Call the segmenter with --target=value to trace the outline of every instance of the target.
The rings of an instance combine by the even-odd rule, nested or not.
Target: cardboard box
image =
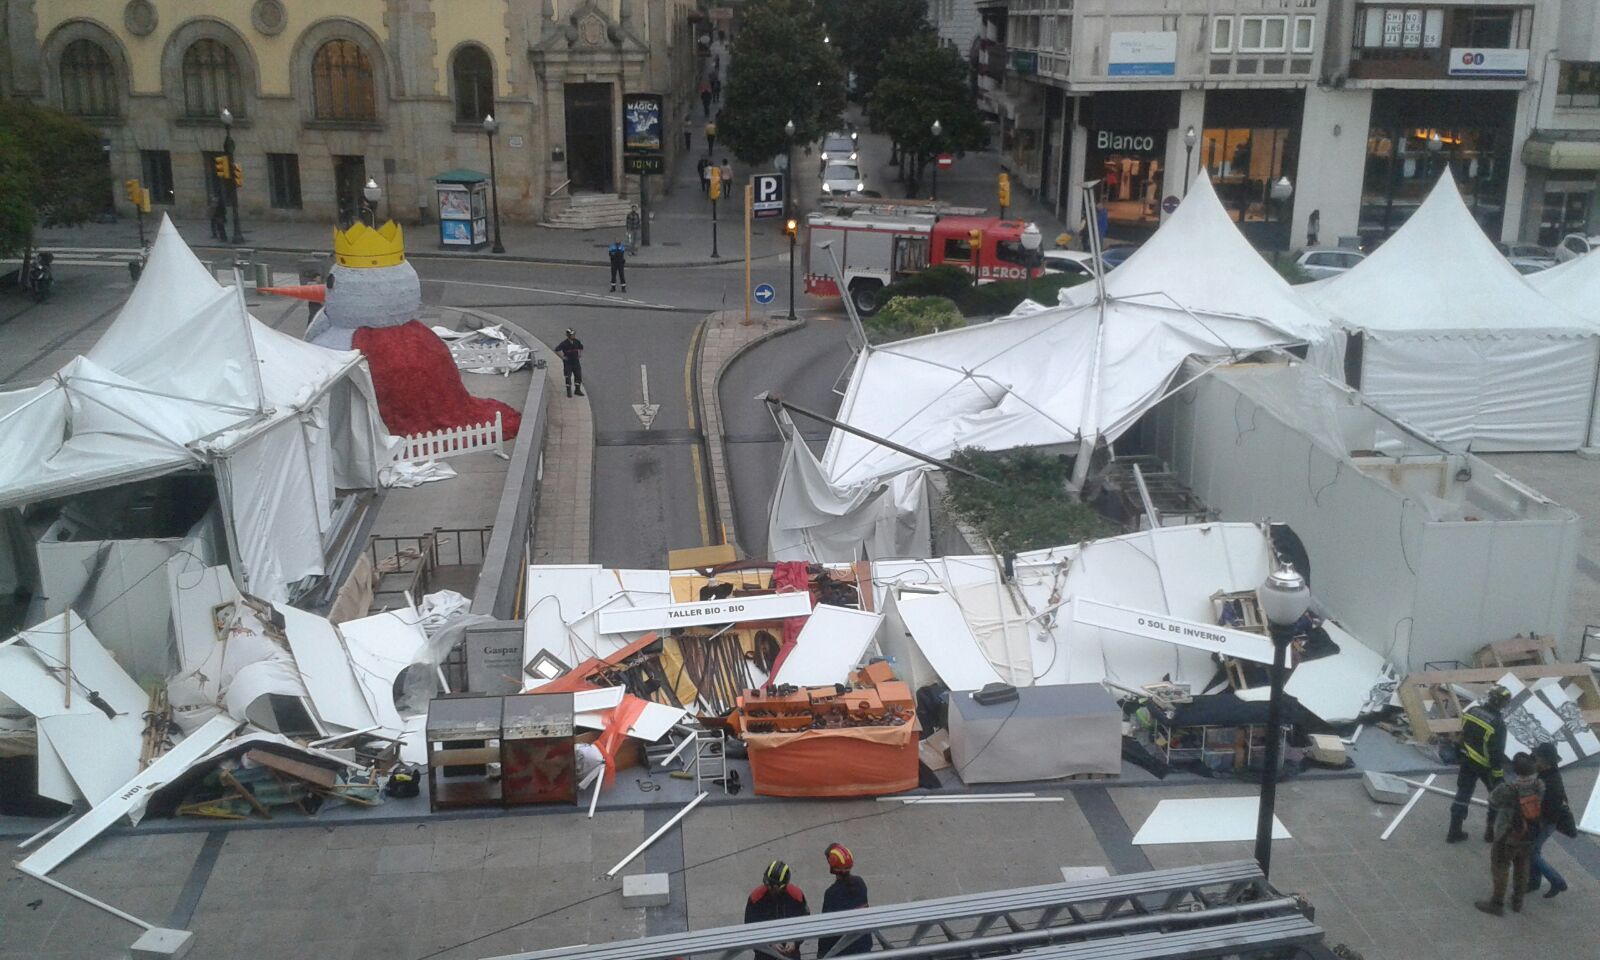
[[[1318,763],[1334,766],[1343,766],[1346,761],[1346,752],[1344,744],[1337,736],[1325,735],[1311,735],[1308,753],[1310,759]]]
[[[895,680],[877,683],[876,690],[885,707],[896,707],[909,711],[914,709],[915,702],[914,697],[908,685],[902,681]]]

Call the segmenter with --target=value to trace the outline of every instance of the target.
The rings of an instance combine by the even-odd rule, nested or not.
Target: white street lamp
[[[1295,626],[1308,609],[1310,592],[1304,578],[1286,561],[1282,561],[1256,591],[1258,604],[1267,620],[1274,651],[1267,722],[1267,738],[1254,853],[1265,877],[1269,872],[1276,789],[1282,742],[1281,721],[1286,651],[1293,638]]]

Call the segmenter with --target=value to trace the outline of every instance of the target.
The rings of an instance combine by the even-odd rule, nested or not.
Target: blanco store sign
[[[600,633],[613,634],[646,631],[673,627],[781,619],[808,615],[813,611],[809,594],[796,592],[679,604],[660,607],[626,608],[601,611],[596,617]]]
[[[1073,601],[1073,618],[1076,623],[1221,654],[1239,659],[1269,664],[1273,661],[1273,645],[1267,637],[1225,627],[1078,598]]]
[[[1447,62],[1449,76],[1507,77],[1521,78],[1527,76],[1529,63],[1529,50],[1523,49],[1472,48],[1451,48]]]

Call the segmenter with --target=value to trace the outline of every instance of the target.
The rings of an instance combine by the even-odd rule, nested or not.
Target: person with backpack
[[[1489,796],[1492,843],[1490,862],[1493,894],[1489,900],[1474,901],[1476,909],[1494,916],[1503,916],[1509,886],[1511,910],[1521,912],[1528,883],[1532,850],[1543,818],[1542,809],[1544,783],[1537,775],[1537,766],[1531,753],[1518,753],[1512,762],[1512,776],[1492,789]]]
[[[1480,781],[1491,792],[1504,776],[1506,732],[1503,712],[1510,699],[1510,692],[1497,683],[1476,703],[1462,713],[1462,727],[1457,745],[1459,765],[1456,792],[1451,808],[1449,828],[1446,839],[1449,844],[1466,840],[1469,836],[1463,828],[1468,812],[1470,800]],[[1492,841],[1492,816],[1485,826],[1485,841]]]
[[[1578,836],[1575,818],[1572,811],[1559,767],[1560,758],[1556,745],[1550,741],[1539,743],[1532,751],[1538,775],[1544,786],[1540,829],[1532,846],[1530,862],[1530,878],[1527,889],[1530,893],[1539,889],[1545,879],[1549,881],[1549,887],[1543,898],[1550,899],[1568,890],[1568,883],[1542,856],[1543,846],[1557,830],[1568,837]]]

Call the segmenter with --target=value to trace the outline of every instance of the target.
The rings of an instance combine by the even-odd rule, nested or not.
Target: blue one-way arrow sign
[[[765,283],[761,283],[754,288],[753,299],[759,304],[765,305],[771,303],[775,298],[775,289],[771,284]]]

